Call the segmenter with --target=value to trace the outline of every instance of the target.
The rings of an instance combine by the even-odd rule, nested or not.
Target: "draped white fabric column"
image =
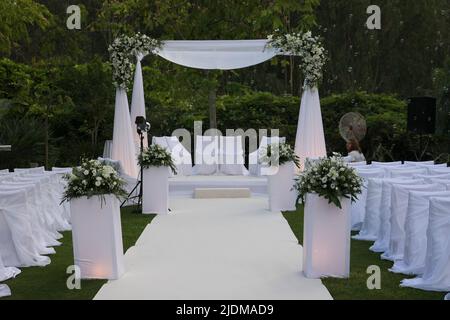
[[[117,88],[116,91],[115,114],[114,119],[114,128],[113,137],[112,156],[113,160],[120,161],[123,169],[126,174],[132,177],[137,177],[138,172],[134,141],[133,140],[133,134],[131,124],[130,114],[127,95],[125,90]]]
[[[137,61],[135,73],[133,91],[132,95],[131,112],[131,127],[134,128],[136,127],[135,123],[136,117],[141,116],[146,118],[145,101],[144,92],[144,88],[142,70],[141,61],[144,57],[141,53],[136,57]],[[136,130],[133,130],[133,137],[136,148],[136,150],[140,150],[140,138]],[[144,135],[144,147],[148,146],[148,137],[146,132]]]
[[[317,88],[306,88],[303,93],[300,110],[295,146],[295,151],[301,162],[301,170],[303,170],[305,161],[308,158],[326,157],[326,148],[320,102],[319,93]]]

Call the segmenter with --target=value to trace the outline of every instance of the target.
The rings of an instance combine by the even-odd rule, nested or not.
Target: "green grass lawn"
[[[339,300],[392,300],[396,299],[419,300],[443,300],[445,293],[428,292],[424,291],[399,287],[400,281],[406,278],[406,276],[391,273],[387,270],[392,266],[392,262],[384,261],[380,259],[380,255],[369,251],[369,247],[373,244],[370,242],[358,241],[352,240],[351,249],[351,275],[349,279],[323,279],[323,283],[327,287],[334,299]],[[300,243],[300,245],[303,241],[303,207],[300,206],[297,211],[284,213],[284,215]],[[366,284],[367,280],[370,275],[366,273],[368,266],[376,265],[381,268],[381,290],[369,290]]]
[[[51,255],[52,262],[49,266],[42,268],[38,267],[28,268],[22,268],[22,273],[15,279],[4,282],[11,287],[12,296],[4,299],[25,300],[35,300],[39,299],[48,300],[83,300],[92,299],[106,281],[102,280],[96,280],[82,281],[81,290],[68,290],[66,284],[69,275],[66,273],[67,267],[74,264],[73,257],[71,232],[65,232],[62,241],[63,245],[56,248],[56,255]],[[123,242],[125,251],[129,248],[134,245],[146,226],[152,221],[155,215],[143,215],[134,213],[132,208],[126,208],[122,210],[122,220]]]

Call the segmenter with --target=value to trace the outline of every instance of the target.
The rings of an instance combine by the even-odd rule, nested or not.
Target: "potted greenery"
[[[168,204],[169,194],[169,185],[168,181],[170,174],[170,170],[176,174],[176,167],[173,159],[169,151],[158,145],[154,144],[145,150],[139,157],[139,163],[143,170],[143,188],[142,213],[147,214],[167,214],[169,210]]]
[[[113,168],[96,160],[83,160],[81,166],[73,169],[72,173],[64,176],[67,182],[63,201],[70,201],[73,245],[75,265],[80,268],[82,279],[107,279],[114,280],[119,278],[124,272],[122,235],[119,199],[125,197],[124,182]]]
[[[331,157],[319,159],[313,162],[307,161],[305,171],[298,177],[295,188],[305,203],[304,232],[304,254],[303,265],[305,275],[309,278],[331,277],[348,278],[350,271],[351,202],[356,201],[358,196],[362,191],[363,182],[354,169],[347,166],[340,155],[335,154]]]
[[[269,202],[270,211],[291,211],[296,210],[297,195],[294,189],[296,171],[299,167],[299,159],[292,148],[288,144],[284,143],[280,144],[276,143],[268,145],[267,148],[262,149],[263,154],[260,154],[260,160],[263,167],[262,172],[268,176]]]

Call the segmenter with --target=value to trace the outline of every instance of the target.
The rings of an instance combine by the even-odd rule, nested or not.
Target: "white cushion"
[[[152,142],[154,143],[152,144],[158,145],[168,150],[170,150],[166,137],[153,137]]]
[[[177,137],[167,137],[167,142],[174,161],[177,168],[177,175],[184,176],[192,176],[192,158],[191,154],[182,144]]]
[[[282,143],[286,143],[286,138],[284,137],[269,137],[263,136],[260,143],[259,149],[249,154],[249,173],[254,176],[261,176],[263,167],[262,166],[259,162],[259,158],[260,159],[262,155],[264,155],[268,145],[275,143],[282,144]]]
[[[220,141],[219,158],[220,164],[219,168],[221,173],[228,175],[248,175],[248,171],[245,167],[245,157],[243,148],[242,143],[242,137],[240,136],[235,137],[229,136],[224,137],[220,137]]]
[[[211,175],[215,174],[219,172],[219,137],[215,136],[196,136],[195,153],[195,165],[192,172],[196,175]]]

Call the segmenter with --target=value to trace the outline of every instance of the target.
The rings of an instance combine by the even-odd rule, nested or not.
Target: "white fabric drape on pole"
[[[135,73],[133,91],[132,95],[131,112],[131,127],[132,129],[136,127],[135,123],[136,117],[141,116],[146,118],[145,101],[144,92],[144,88],[142,70],[141,61],[144,56],[142,55],[138,55]],[[136,154],[140,153],[139,152],[140,146],[140,138],[136,130],[133,130],[133,137],[137,152]],[[147,132],[144,135],[144,147],[148,147],[148,141]]]
[[[114,128],[113,137],[112,156],[113,160],[117,160],[121,163],[124,173],[132,177],[137,177],[138,170],[137,169],[137,165],[136,152],[134,143],[127,95],[125,90],[117,88],[116,91],[115,114],[114,119]]]
[[[243,68],[259,64],[271,59],[279,53],[278,51],[267,47],[268,40],[210,40],[208,41],[164,41],[163,47],[155,52],[157,54],[167,60],[180,65],[193,68],[209,70],[230,70]]]
[[[306,159],[324,157],[327,155],[325,141],[321,110],[318,88],[306,88],[303,93],[300,109],[296,138],[295,151],[301,162],[301,170],[303,170]]]

